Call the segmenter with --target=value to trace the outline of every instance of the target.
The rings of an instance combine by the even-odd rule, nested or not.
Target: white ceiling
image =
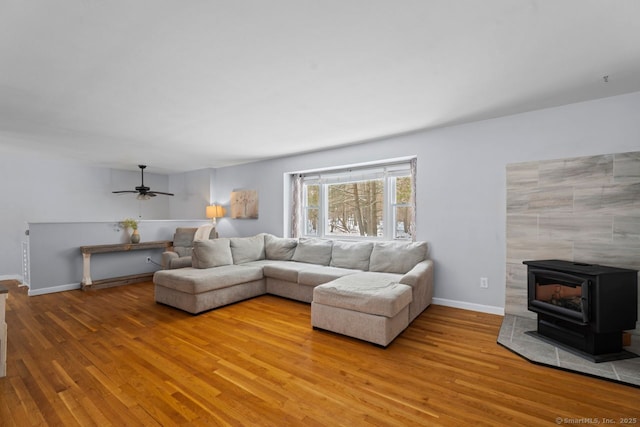
[[[149,172],[176,172],[236,164],[357,142],[422,129],[477,120],[631,92],[640,91],[640,1],[634,0],[197,0],[0,0],[0,150],[29,150],[86,161],[96,166],[135,169],[140,162],[149,165]]]

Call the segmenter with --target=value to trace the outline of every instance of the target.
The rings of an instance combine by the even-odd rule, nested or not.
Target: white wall
[[[505,170],[508,163],[618,152],[637,151],[640,147],[640,92],[631,94],[462,125],[415,133],[342,148],[216,170],[216,195],[228,195],[235,188],[258,189],[260,199],[259,220],[233,220],[226,217],[217,223],[221,236],[248,236],[262,231],[284,236],[283,217],[288,214],[284,206],[283,173],[413,155],[418,155],[417,238],[429,242],[436,269],[435,297],[442,302],[491,311],[491,307],[504,307],[505,293]],[[480,276],[489,278],[489,289],[479,289]]]
[[[125,243],[129,242],[129,231],[119,227],[118,222],[84,222],[30,223],[30,234],[29,239],[31,267],[29,281],[29,296],[80,288],[83,272],[83,260],[80,249],[81,246]],[[162,249],[147,249],[142,250],[95,254],[91,256],[91,276],[93,281],[136,274],[156,272],[160,267]],[[144,220],[139,222],[138,228],[142,241],[172,240],[176,227],[196,227],[207,224],[206,220],[195,221],[183,220]],[[150,257],[154,263],[146,263],[146,257]]]
[[[182,201],[159,197],[145,202],[136,201],[134,196],[114,196],[110,191],[138,186],[140,173],[88,167],[70,161],[52,160],[11,153],[0,153],[0,189],[4,197],[0,209],[0,277],[21,274],[21,246],[26,222],[85,221],[112,221],[128,216],[140,216],[144,219],[193,219],[204,218],[203,199],[206,195],[207,183],[215,201],[228,205],[230,192],[235,189],[258,189],[260,199],[259,220],[233,220],[225,217],[217,222],[221,236],[246,236],[262,232],[284,235],[283,220],[288,213],[284,207],[283,174],[293,171],[326,167],[414,155],[418,155],[418,174],[417,237],[430,243],[432,257],[436,263],[436,298],[461,302],[467,306],[503,307],[505,290],[505,168],[508,163],[640,150],[640,93],[626,95],[457,126],[427,131],[336,149],[209,171],[195,171],[184,176],[164,176],[145,173],[145,183],[161,191],[187,189],[190,195]],[[479,289],[479,277],[489,277],[489,289]]]
[[[202,219],[206,217],[205,214],[206,206],[215,201],[212,192],[212,184],[215,174],[215,169],[202,169],[179,174],[174,174],[169,176],[169,192],[176,194],[169,200],[170,206],[170,213],[169,217],[172,219]]]
[[[55,159],[46,159],[35,154],[31,155],[2,151],[2,139],[0,135],[0,193],[3,199],[0,208],[0,278],[20,278],[22,274],[22,242],[26,240],[25,231],[29,222],[116,221],[126,217],[135,217],[149,220],[169,218],[169,201],[161,196],[147,201],[138,201],[133,194],[115,195],[110,191],[132,189],[140,183],[140,172],[91,167],[74,161]],[[168,191],[168,176],[145,173],[145,184],[161,191]]]

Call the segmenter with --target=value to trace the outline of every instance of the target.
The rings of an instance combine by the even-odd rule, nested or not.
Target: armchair
[[[209,225],[200,227],[178,227],[173,237],[173,246],[169,250],[162,253],[162,265],[164,269],[173,269],[187,267],[191,267],[192,263],[191,256],[193,248],[193,240],[214,239],[218,237],[215,227]]]

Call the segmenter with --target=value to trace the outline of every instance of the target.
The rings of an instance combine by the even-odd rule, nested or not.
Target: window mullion
[[[395,233],[394,229],[395,221],[395,187],[393,178],[387,175],[384,180],[385,202],[383,208],[384,230],[384,235],[385,239],[395,239]]]
[[[326,235],[326,224],[328,216],[328,198],[327,183],[320,183],[320,192],[319,199],[320,203],[319,212],[319,236],[324,238]]]

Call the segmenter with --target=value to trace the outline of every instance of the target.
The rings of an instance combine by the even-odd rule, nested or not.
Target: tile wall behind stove
[[[536,316],[527,310],[526,287],[526,268],[521,261],[536,259],[559,259],[629,268],[640,270],[640,152],[632,152],[553,160],[508,164],[506,172],[507,196],[507,222],[506,227],[507,249],[507,281],[505,313],[530,317]],[[638,326],[635,333],[640,334]]]

